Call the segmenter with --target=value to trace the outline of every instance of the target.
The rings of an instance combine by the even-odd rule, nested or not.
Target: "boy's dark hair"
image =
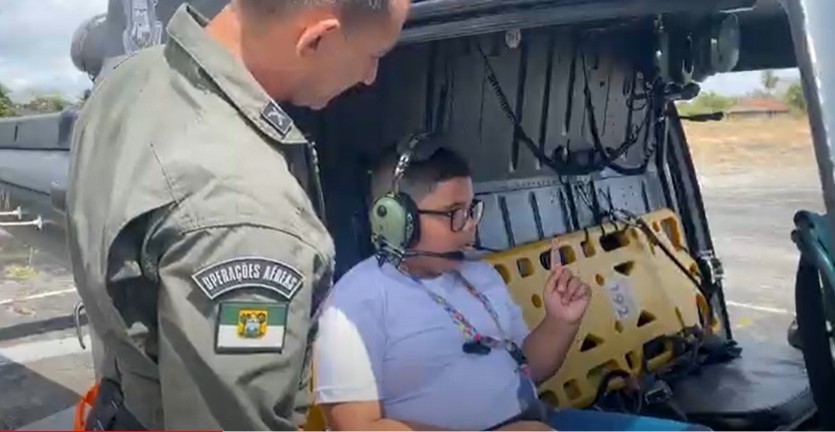
[[[416,202],[420,200],[433,190],[438,183],[454,178],[471,177],[471,170],[465,159],[451,149],[442,144],[442,138],[435,137],[436,142],[419,147],[404,174],[400,179],[399,184],[400,191],[406,193]],[[371,197],[374,201],[391,190],[394,170],[401,155],[395,146],[386,151],[372,173],[371,188]],[[421,154],[421,148],[428,149],[427,154]]]

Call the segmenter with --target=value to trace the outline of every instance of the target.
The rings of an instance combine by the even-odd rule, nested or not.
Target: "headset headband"
[[[413,132],[399,142],[396,149],[400,156],[396,165],[392,179],[391,191],[395,193],[399,193],[399,186],[400,180],[405,173],[409,165],[416,155],[416,151],[420,144],[430,137],[430,133],[424,132]]]

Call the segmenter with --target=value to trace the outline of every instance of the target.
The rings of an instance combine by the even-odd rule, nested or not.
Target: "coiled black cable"
[[[642,130],[649,126],[654,111],[653,106],[655,99],[652,95],[646,95],[646,113],[643,121],[636,131],[630,133],[621,145],[614,149],[606,149],[601,142],[594,111],[594,109],[584,57],[583,58],[585,108],[594,147],[594,151],[587,164],[573,163],[566,159],[548,156],[539,147],[529,136],[521,125],[510,104],[498,80],[490,62],[480,44],[476,44],[484,65],[489,85],[497,97],[500,106],[503,112],[512,123],[514,130],[514,134],[542,164],[552,169],[559,175],[582,176],[601,171],[610,166],[616,171],[633,172],[644,172],[651,158],[651,154],[645,155],[645,161],[637,167],[629,168],[619,166],[614,162],[623,155],[637,142]],[[651,148],[647,147],[647,153],[651,153]]]

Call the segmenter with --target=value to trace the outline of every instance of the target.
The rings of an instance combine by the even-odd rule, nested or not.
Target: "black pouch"
[[[115,381],[108,379],[102,379],[99,385],[98,392],[92,408],[89,412],[85,422],[86,430],[131,430],[142,431],[147,430],[133,415],[123,404],[123,396],[120,385]]]

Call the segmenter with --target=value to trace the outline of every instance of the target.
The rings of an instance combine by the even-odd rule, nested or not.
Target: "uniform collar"
[[[208,35],[204,29],[209,20],[188,4],[185,3],[179,7],[170,20],[167,29],[170,39],[170,43],[183,49],[193,61],[229,99],[233,105],[261,131],[276,141],[286,144],[302,144],[307,142],[290,117],[264,90],[240,60]]]

